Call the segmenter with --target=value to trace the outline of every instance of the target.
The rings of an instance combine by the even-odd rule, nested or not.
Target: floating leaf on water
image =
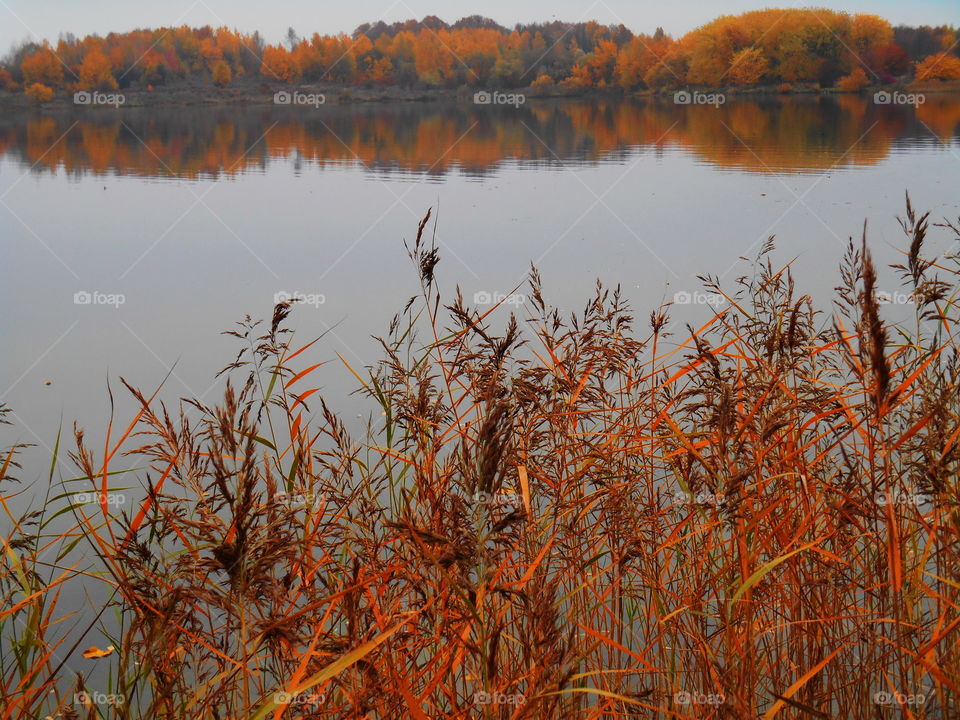
[[[111,655],[115,649],[113,645],[109,645],[104,649],[100,649],[94,646],[92,646],[82,652],[82,657],[90,659],[99,659]]]

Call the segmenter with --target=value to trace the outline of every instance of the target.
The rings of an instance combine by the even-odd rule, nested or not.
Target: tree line
[[[475,15],[449,24],[432,15],[417,22],[363,24],[351,34],[299,36],[291,27],[283,43],[268,44],[259,33],[245,34],[223,27],[171,27],[83,37],[61,36],[56,44],[27,42],[12,50],[0,65],[0,88],[25,91],[42,101],[61,91],[151,88],[189,81],[223,87],[252,79],[273,84],[327,83],[348,86],[394,85],[407,88],[524,87],[570,91],[605,89],[626,91],[659,90],[692,86],[711,87],[801,84],[854,89],[912,78],[922,81],[960,79],[960,48],[956,27],[894,27],[880,16],[808,9],[771,9],[720,17],[677,39],[658,29],[652,34],[636,34],[622,25],[552,22],[503,27],[490,19]]]

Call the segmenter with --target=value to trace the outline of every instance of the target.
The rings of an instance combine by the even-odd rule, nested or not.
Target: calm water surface
[[[848,236],[859,236],[865,219],[878,261],[896,262],[904,191],[936,219],[960,217],[960,98],[930,96],[920,108],[876,106],[863,97],[811,98],[732,102],[720,108],[675,106],[667,102],[533,101],[518,109],[452,104],[325,106],[317,110],[257,108],[134,110],[0,116],[0,260],[4,349],[0,363],[0,400],[15,410],[15,425],[0,432],[0,440],[35,443],[27,458],[47,458],[61,423],[67,430],[74,419],[94,429],[108,414],[107,382],[113,383],[121,418],[126,410],[117,378],[151,389],[172,371],[162,395],[170,401],[188,394],[214,401],[220,387],[213,377],[238,351],[235,340],[218,334],[246,316],[269,317],[276,293],[304,294],[316,302],[297,306],[292,322],[303,342],[325,332],[314,361],[332,360],[319,379],[331,401],[354,417],[363,409],[349,395],[357,383],[337,360],[337,352],[359,367],[379,357],[371,335],[380,334],[419,284],[402,246],[428,208],[434,208],[442,285],[448,293],[459,285],[468,301],[515,290],[533,261],[543,274],[547,300],[570,312],[581,307],[598,279],[621,286],[642,317],[675,294],[703,290],[695,275],[711,273],[730,289],[769,235],[777,235],[777,259],[793,262],[802,289],[824,298],[837,281],[836,266]],[[675,307],[677,319],[709,317],[709,305]],[[23,479],[45,478],[48,461],[27,463]]]

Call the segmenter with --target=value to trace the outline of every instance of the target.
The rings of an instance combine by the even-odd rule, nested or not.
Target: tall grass
[[[2,718],[602,718],[947,718],[960,716],[960,512],[958,508],[960,369],[955,334],[960,267],[953,258],[927,258],[928,235],[935,230],[960,240],[958,228],[915,213],[909,203],[902,222],[909,245],[897,270],[915,301],[911,322],[886,322],[866,237],[849,245],[831,309],[798,292],[789,267],[774,266],[769,244],[723,308],[701,326],[671,334],[670,307],[658,308],[640,325],[616,290],[599,287],[580,313],[566,318],[546,304],[534,269],[521,319],[496,308],[480,313],[458,297],[441,298],[435,276],[439,257],[423,221],[409,250],[422,286],[382,338],[383,360],[370,369],[352,368],[359,390],[379,408],[366,437],[354,438],[310,382],[318,371],[314,345],[294,346],[287,324],[290,305],[278,305],[268,326],[247,320],[231,332],[242,346],[218,405],[188,399],[174,411],[129,386],[141,409],[96,451],[77,430],[71,456],[80,472],[38,510],[7,522],[2,569]],[[102,615],[71,623],[57,605],[67,585],[105,585]],[[135,481],[143,485],[138,505],[117,510],[108,494]],[[99,667],[100,688],[65,669]],[[76,488],[99,494],[95,505],[71,503]],[[97,561],[93,569],[69,561],[82,548]],[[100,659],[77,659],[86,644],[103,651]],[[69,532],[54,532],[54,519],[76,518]],[[4,479],[3,507],[16,486]]]

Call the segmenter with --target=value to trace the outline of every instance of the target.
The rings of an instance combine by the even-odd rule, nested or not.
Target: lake
[[[118,377],[150,391],[168,377],[161,396],[170,402],[187,395],[214,401],[223,384],[214,377],[238,352],[237,340],[220,334],[245,317],[269,318],[275,299],[300,297],[291,320],[300,342],[324,335],[312,351],[323,393],[352,419],[366,411],[351,393],[358,384],[337,355],[358,369],[380,357],[374,339],[420,287],[402,241],[414,238],[419,220],[432,208],[440,257],[438,277],[449,298],[458,285],[469,304],[506,297],[505,310],[523,315],[523,282],[532,262],[541,270],[547,300],[568,312],[582,307],[598,280],[621,287],[642,323],[656,305],[676,300],[674,332],[683,334],[683,322],[709,319],[716,305],[696,276],[709,273],[731,292],[769,235],[777,237],[777,262],[791,262],[803,291],[825,295],[837,282],[837,266],[849,236],[860,237],[865,219],[876,260],[895,263],[904,240],[895,216],[903,213],[905,191],[937,220],[960,217],[960,97],[931,95],[919,107],[880,105],[861,97],[790,97],[732,101],[719,107],[674,105],[670,100],[618,101],[530,100],[519,108],[450,103],[91,110],[67,114],[4,114],[0,119],[0,222],[4,351],[0,366],[0,400],[16,413],[0,440],[32,443],[21,478],[45,478],[57,432],[78,420],[97,438],[109,413],[108,381],[117,399],[118,424],[125,424],[131,405]],[[62,461],[64,478],[76,472]]]

